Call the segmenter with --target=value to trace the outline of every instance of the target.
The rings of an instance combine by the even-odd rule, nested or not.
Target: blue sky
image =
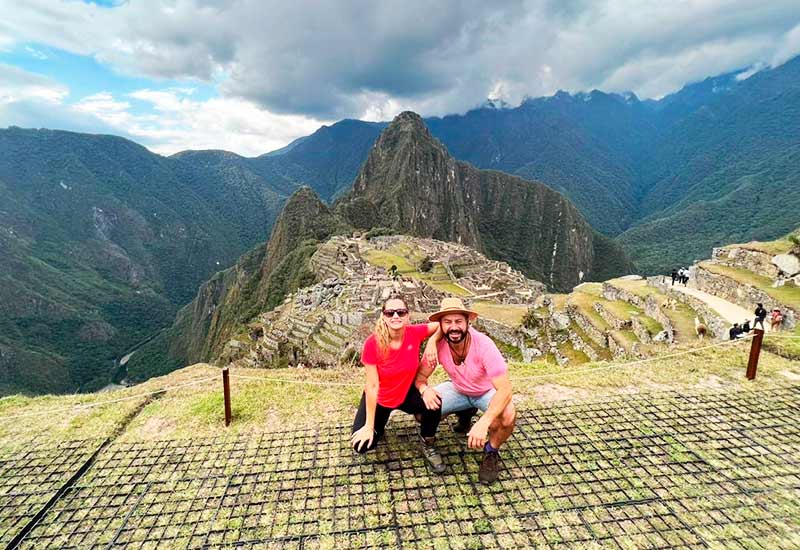
[[[0,0],[0,126],[46,127],[123,135],[165,155],[185,149],[222,148],[246,155],[262,154],[343,117],[385,121],[406,108],[428,116],[463,112],[492,97],[516,106],[525,96],[549,95],[560,89],[576,92],[595,88],[613,92],[634,91],[641,97],[660,97],[702,78],[741,68],[775,66],[800,53],[800,4],[795,0],[677,0],[673,2],[642,2],[638,0],[510,0],[499,4],[473,0],[438,0],[433,4],[416,0],[275,1],[271,0],[134,0],[85,2],[76,0]]]

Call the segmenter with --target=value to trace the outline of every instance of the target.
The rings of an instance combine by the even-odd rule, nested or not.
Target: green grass
[[[779,338],[775,337],[771,338],[769,333],[766,334],[764,342],[764,348],[783,357],[795,360],[800,362],[800,324],[798,324],[793,332],[784,331],[777,336],[792,336],[795,338]]]
[[[662,310],[672,323],[675,333],[675,341],[681,343],[696,341],[694,318],[698,315],[689,305],[677,301],[675,310],[668,308],[662,308]]]
[[[419,272],[416,267],[417,261],[421,261],[422,257],[410,250],[410,246],[396,245],[391,252],[372,249],[364,252],[362,256],[368,263],[388,270],[393,265],[397,266],[397,271],[404,276],[419,280],[440,291],[460,297],[468,297],[473,293],[451,281],[442,281],[435,268],[428,273]],[[401,254],[405,250],[409,251],[405,254]]]
[[[728,277],[738,282],[753,286],[763,291],[779,302],[795,309],[800,310],[800,287],[782,286],[776,288],[772,287],[772,281],[769,277],[762,276],[747,270],[706,262],[704,262],[699,265],[709,272]]]
[[[527,313],[528,307],[523,305],[513,305],[482,301],[477,301],[472,304],[472,309],[477,312],[480,316],[497,321],[506,325],[514,327],[521,325],[523,317]]]
[[[759,252],[763,252],[772,255],[784,254],[789,252],[793,248],[793,243],[787,239],[779,239],[779,240],[763,242],[757,241],[752,241],[747,243],[737,244],[732,244],[722,247],[726,249],[733,249],[737,248],[751,250]]]
[[[593,326],[602,332],[610,330],[610,326],[599,314],[593,307],[593,304],[598,301],[598,297],[591,294],[586,293],[582,291],[574,291],[568,300],[568,302],[576,306],[590,322]]]
[[[575,349],[571,343],[568,341],[559,345],[558,348],[562,355],[568,359],[570,364],[574,365],[583,364],[590,362],[590,358],[582,351]]]

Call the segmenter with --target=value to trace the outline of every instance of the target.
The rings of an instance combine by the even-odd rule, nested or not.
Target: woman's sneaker
[[[446,466],[441,456],[435,448],[435,437],[421,437],[421,444],[420,444],[422,453],[425,459],[435,473],[440,474],[446,470]]]

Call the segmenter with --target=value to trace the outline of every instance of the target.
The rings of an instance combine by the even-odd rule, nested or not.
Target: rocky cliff
[[[530,277],[544,282],[556,289],[567,289],[598,274],[605,276],[623,274],[633,268],[621,249],[606,239],[599,238],[572,203],[557,192],[540,183],[528,181],[496,171],[479,170],[450,156],[444,146],[431,135],[421,118],[414,113],[404,112],[399,115],[380,136],[355,181],[351,192],[336,203],[336,211],[356,228],[386,227],[401,233],[460,243],[473,247],[492,258],[507,262]]]

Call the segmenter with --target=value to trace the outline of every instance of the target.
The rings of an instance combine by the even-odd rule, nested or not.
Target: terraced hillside
[[[241,334],[227,343],[221,359],[241,366],[256,367],[277,367],[291,365],[331,366],[354,362],[364,340],[372,330],[380,303],[393,292],[403,295],[414,312],[413,320],[424,320],[427,312],[435,311],[444,295],[460,296],[481,312],[481,327],[500,343],[510,349],[517,347],[521,337],[516,331],[529,306],[544,293],[544,285],[526,278],[506,264],[488,259],[468,247],[434,240],[401,236],[355,238],[338,236],[321,245],[311,258],[309,264],[319,283],[296,291],[277,309],[258,315]]]

